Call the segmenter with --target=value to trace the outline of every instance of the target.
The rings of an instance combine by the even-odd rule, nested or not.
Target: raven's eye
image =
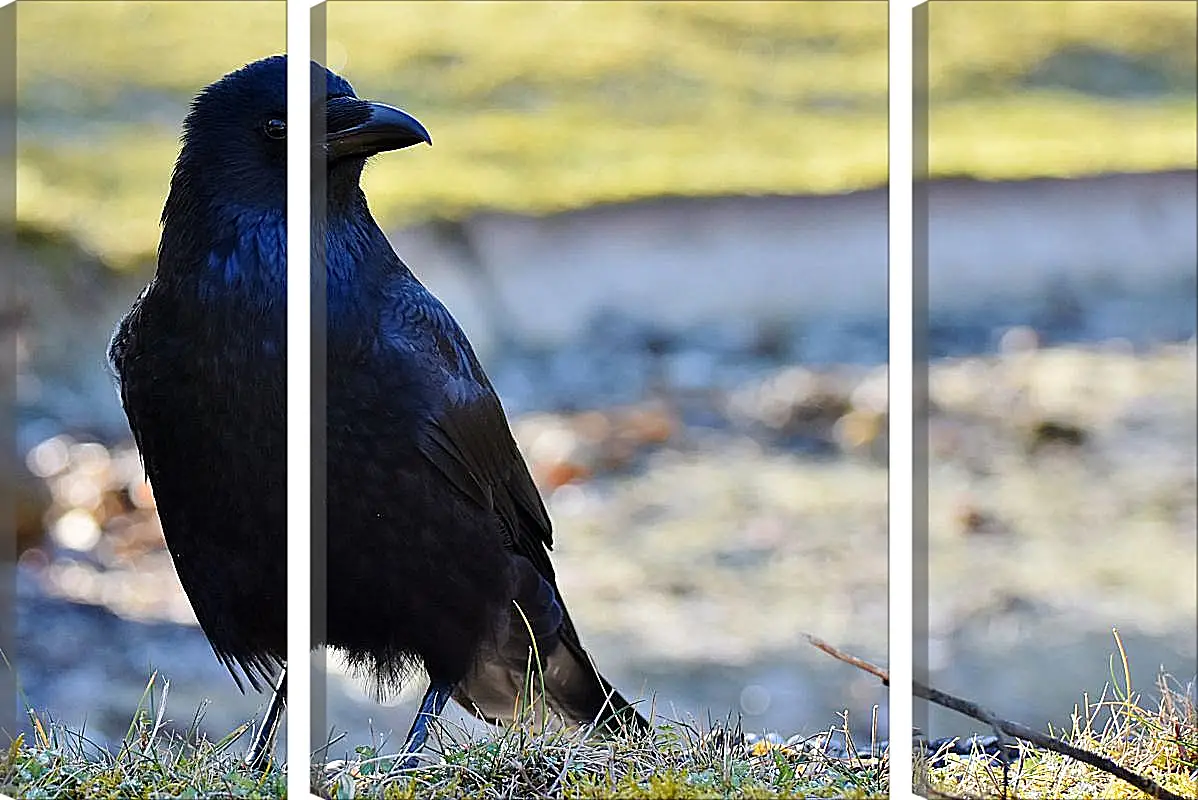
[[[262,130],[266,137],[273,140],[283,140],[286,136],[286,121],[280,118],[270,118],[263,123]]]

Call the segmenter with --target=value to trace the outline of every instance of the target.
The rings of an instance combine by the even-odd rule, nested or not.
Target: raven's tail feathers
[[[588,725],[593,722],[597,730],[605,734],[644,733],[653,729],[646,718],[604,678],[574,635],[573,625],[568,624],[551,636],[536,638],[537,646],[530,647],[526,637],[523,658],[516,654],[512,643],[478,662],[454,690],[454,700],[493,725],[507,725],[530,711],[537,722],[545,722],[545,711],[551,711],[572,725]]]
[[[500,627],[495,648],[486,650],[469,675],[457,685],[455,700],[491,722],[508,722],[521,715],[521,704],[543,720],[545,711],[550,709],[571,724],[596,724],[597,730],[610,734],[650,731],[650,723],[601,675],[582,646],[556,588],[523,556],[512,561],[514,598],[513,612]]]
[[[567,638],[563,638],[559,647],[545,659],[544,676],[544,688],[550,704],[559,714],[580,725],[595,721],[597,730],[610,734],[647,732],[652,728],[646,718],[603,677],[581,646]]]
[[[480,660],[468,676],[457,685],[453,699],[491,724],[508,724],[521,716],[522,708],[531,709],[536,720],[543,720],[545,710],[550,710],[571,724],[596,724],[596,730],[606,735],[625,733],[644,733],[652,730],[649,721],[600,674],[583,648],[571,637],[555,638],[549,653],[539,652],[540,664],[530,656],[521,664],[510,658],[493,658]]]

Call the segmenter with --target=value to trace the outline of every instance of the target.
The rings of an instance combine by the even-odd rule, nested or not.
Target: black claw
[[[440,715],[452,694],[454,686],[449,683],[434,681],[429,686],[422,700],[420,708],[407,736],[403,752],[406,757],[396,768],[403,770],[414,768],[420,764],[420,753],[427,740],[429,723]]]
[[[282,712],[286,702],[286,666],[280,672],[267,712],[245,758],[246,764],[254,771],[264,771],[273,752],[273,746],[276,739]]]

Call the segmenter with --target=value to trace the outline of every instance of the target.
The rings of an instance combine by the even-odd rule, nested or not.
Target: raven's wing
[[[172,438],[179,428],[172,399],[165,391],[161,368],[175,356],[162,352],[164,344],[158,325],[161,319],[170,317],[174,310],[161,295],[155,293],[156,283],[152,280],[142,291],[116,329],[107,349],[109,370],[118,383],[122,405],[145,471],[159,501],[180,483],[165,480],[163,463],[170,454],[178,457],[181,448]],[[210,591],[197,590],[209,576],[196,570],[189,559],[180,559],[180,547],[195,543],[196,533],[187,531],[189,517],[175,502],[158,502],[157,509],[176,572],[214,653],[229,671],[239,689],[244,691],[246,683],[257,692],[270,687],[283,664],[282,658],[262,648],[237,640],[225,616],[210,606]],[[181,482],[186,490],[190,481],[185,477]]]
[[[514,554],[513,593],[537,638],[544,666],[545,689],[559,712],[579,723],[617,716],[636,726],[648,725],[596,670],[582,646],[560,595],[547,550],[552,546],[551,523],[539,493],[513,437],[502,406],[466,338],[447,310],[432,295],[422,291],[415,299],[409,295],[404,321],[420,332],[426,355],[442,383],[434,389],[441,406],[426,422],[419,445],[422,454],[461,492],[497,517],[504,534],[504,545]],[[510,715],[513,699],[523,686],[523,658],[480,664],[462,688],[462,694],[488,718],[503,719]],[[519,640],[525,622],[517,615],[512,622],[514,638]],[[551,621],[556,635],[542,628]]]
[[[479,505],[494,512],[502,524],[506,548],[530,560],[541,574],[552,582],[554,574],[547,552],[552,545],[551,523],[539,493],[515,442],[498,398],[489,385],[461,386],[469,380],[452,376],[447,382],[449,400],[427,421],[421,451],[451,483]]]
[[[413,277],[405,276],[394,298],[393,315],[382,320],[385,328],[402,331],[403,348],[413,350],[422,382],[429,382],[426,408],[433,409],[426,419],[418,445],[421,452],[454,486],[480,506],[494,512],[502,523],[506,548],[529,559],[552,582],[554,574],[546,550],[552,546],[552,527],[547,511],[513,437],[500,401],[465,335],[447,309]]]

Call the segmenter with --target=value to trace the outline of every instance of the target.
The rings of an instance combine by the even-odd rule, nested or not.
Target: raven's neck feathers
[[[313,242],[324,242],[325,253],[313,253],[314,262],[324,257],[327,268],[327,286],[330,304],[334,305],[341,301],[350,301],[364,293],[377,294],[382,287],[397,280],[414,279],[407,267],[396,255],[390,243],[370,212],[364,194],[359,190],[351,204],[331,203],[326,214],[313,220]]]
[[[285,211],[197,201],[194,195],[173,185],[163,212],[163,232],[159,249],[158,280],[204,304],[285,308],[287,260]],[[396,280],[416,279],[395,253],[367,207],[365,198],[359,191],[357,201],[348,205],[336,204],[313,220],[313,262],[327,256],[327,291],[330,311],[361,303],[371,296],[380,296],[380,288]],[[323,241],[324,253],[317,247]]]
[[[217,304],[228,301],[238,305],[244,302],[257,306],[283,305],[286,284],[286,213],[281,209],[223,203],[203,197],[177,170],[162,215],[163,231],[159,247],[157,279],[181,293],[192,296],[202,304]]]

